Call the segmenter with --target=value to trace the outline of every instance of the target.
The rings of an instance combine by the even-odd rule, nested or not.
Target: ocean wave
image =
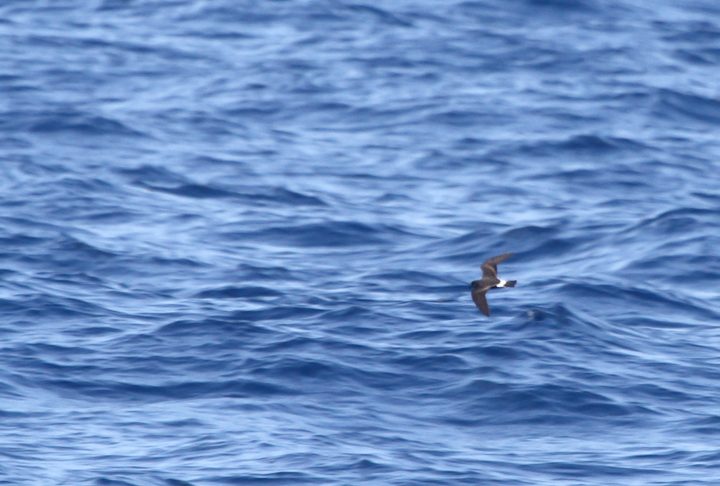
[[[720,254],[717,184],[719,98],[716,94],[720,11],[710,0],[695,0],[651,9],[634,2],[543,1],[367,2],[138,2],[107,0],[100,2],[5,2],[0,8],[0,86],[4,94],[0,111],[0,416],[3,420],[0,475],[7,484],[427,484],[715,484],[719,346],[718,342]],[[513,251],[498,273],[518,285],[489,292],[490,318],[474,306],[469,287],[489,257]]]

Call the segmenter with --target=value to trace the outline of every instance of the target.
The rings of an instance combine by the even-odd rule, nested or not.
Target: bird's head
[[[474,290],[475,289],[478,287],[480,282],[476,280],[476,281],[471,282],[470,287],[470,288]]]

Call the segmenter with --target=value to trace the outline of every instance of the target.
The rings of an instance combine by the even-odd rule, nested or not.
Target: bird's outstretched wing
[[[490,317],[490,312],[488,304],[485,295],[486,291],[473,291],[471,295],[473,300],[476,305],[486,316]]]
[[[483,273],[483,278],[488,277],[497,278],[497,264],[498,264],[514,255],[514,253],[506,253],[501,255],[493,257],[485,261],[481,266]]]

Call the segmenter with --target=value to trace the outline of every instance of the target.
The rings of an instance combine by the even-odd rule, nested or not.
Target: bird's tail
[[[504,286],[505,287],[514,287],[516,285],[517,281],[507,281]]]

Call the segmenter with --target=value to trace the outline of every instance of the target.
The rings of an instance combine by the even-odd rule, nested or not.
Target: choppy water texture
[[[565,0],[375,1],[38,0],[0,3],[0,483],[16,485],[186,486],[217,485],[718,485],[720,476],[720,4],[714,1]],[[492,317],[484,317],[470,301],[469,282],[480,277],[480,262],[504,251],[516,254],[500,266],[500,277],[519,280],[518,287],[488,293]]]

